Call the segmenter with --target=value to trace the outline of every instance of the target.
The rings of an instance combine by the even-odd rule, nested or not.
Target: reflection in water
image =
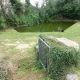
[[[58,27],[58,32],[65,32],[63,31],[65,30],[60,27]]]
[[[51,23],[47,23],[34,26],[28,27],[23,27],[17,28],[15,29],[19,32],[54,32],[52,31],[56,32],[59,31],[60,32],[64,32],[64,30],[65,30],[70,27],[70,26],[74,24],[74,22],[55,22]]]

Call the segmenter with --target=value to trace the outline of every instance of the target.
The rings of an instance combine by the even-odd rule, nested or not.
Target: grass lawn
[[[36,54],[35,47],[38,42],[38,37],[40,34],[51,35],[57,37],[65,37],[76,42],[80,45],[80,22],[78,22],[76,23],[66,30],[65,31],[64,33],[60,32],[44,32],[40,33],[39,31],[39,33],[31,32],[20,33],[13,29],[8,29],[5,31],[0,33],[0,58],[4,58],[8,63],[9,66],[11,70],[11,77],[10,75],[9,80],[11,80],[11,78],[14,78],[14,80],[52,80],[48,78],[50,77],[45,76],[47,75],[45,70],[41,68],[41,66],[39,62],[37,62],[36,58]],[[78,74],[79,78],[80,76],[80,67],[76,67],[78,68],[73,68],[74,73]]]

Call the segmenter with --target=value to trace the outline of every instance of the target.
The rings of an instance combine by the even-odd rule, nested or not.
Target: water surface
[[[52,22],[54,23],[50,23],[42,24],[38,25],[29,27],[23,27],[17,28],[15,29],[19,32],[57,32],[60,27],[61,29],[65,30],[70,27],[70,26],[74,24],[74,22]]]

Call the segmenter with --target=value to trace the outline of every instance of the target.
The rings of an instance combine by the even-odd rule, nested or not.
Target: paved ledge
[[[66,38],[58,38],[51,36],[48,37],[48,38],[53,41],[57,43],[58,44],[62,44],[66,46],[76,48],[74,49],[79,50],[79,44],[73,41]]]

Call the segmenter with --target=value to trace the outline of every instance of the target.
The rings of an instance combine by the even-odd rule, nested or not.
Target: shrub
[[[49,67],[49,72],[51,77],[55,80],[64,80],[65,76],[70,70],[72,67],[73,66],[77,66],[78,62],[78,54],[79,54],[75,49],[71,48],[63,47],[55,45],[50,49],[50,53],[48,54],[49,58],[49,65],[48,63]]]
[[[47,69],[50,76],[53,80],[64,80],[66,75],[67,75],[67,72],[68,74],[71,70],[73,66],[76,67],[77,67],[78,63],[78,61],[80,57],[79,51],[77,51],[73,48],[71,48],[66,46],[60,45],[62,44],[58,44],[54,42],[53,42],[50,40],[45,36],[40,36],[50,47],[50,52],[49,50],[47,55],[44,56],[47,56]]]
[[[1,16],[0,19],[0,28],[3,29],[7,27],[6,24],[6,22],[3,16]]]
[[[18,27],[19,25],[19,21],[20,21],[17,15],[11,15],[9,16],[10,15],[6,16],[6,20],[7,24],[11,26],[15,26]]]

